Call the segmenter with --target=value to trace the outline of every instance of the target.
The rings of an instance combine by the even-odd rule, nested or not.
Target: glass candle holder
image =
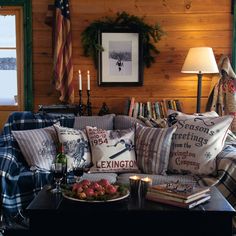
[[[140,181],[140,196],[141,198],[145,198],[146,194],[147,194],[148,188],[152,186],[152,179],[148,177],[144,177],[146,178],[142,178]]]
[[[131,176],[129,177],[130,189],[130,195],[132,199],[138,199],[139,193],[140,177],[138,176]]]

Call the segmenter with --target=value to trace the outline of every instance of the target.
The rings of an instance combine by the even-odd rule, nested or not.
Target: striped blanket
[[[43,128],[51,125],[59,121],[62,126],[73,127],[74,121],[74,117],[62,116],[64,115],[53,117],[48,115],[29,112],[14,112],[9,117],[4,127],[0,136],[0,194],[1,198],[0,205],[6,215],[11,216],[17,215],[21,210],[25,208],[45,184],[49,183],[50,180],[48,172],[37,170],[30,170],[25,161],[21,153],[18,145],[11,133],[12,130],[21,130]],[[228,135],[228,138],[225,144],[225,147],[221,153],[217,156],[217,175],[215,176],[201,177],[197,176],[199,183],[203,185],[216,185],[229,202],[236,208],[236,138],[232,135]]]

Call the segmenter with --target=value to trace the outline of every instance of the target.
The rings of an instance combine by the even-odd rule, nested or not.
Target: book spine
[[[155,109],[155,103],[153,102],[151,103],[152,109],[152,117],[153,119],[157,119],[157,117]]]
[[[181,104],[179,100],[175,100],[177,111],[183,112],[182,111],[182,109]]]
[[[147,103],[147,109],[148,113],[147,118],[151,118],[152,116],[152,112],[151,103],[149,100]]]
[[[128,99],[125,101],[124,108],[124,115],[129,115],[129,110],[131,101],[132,100]]]
[[[185,208],[189,209],[194,207],[205,202],[211,198],[211,196],[209,195],[193,202],[192,203],[188,203],[180,202],[164,199],[159,198],[149,194],[148,192],[145,198],[149,200],[158,202],[171,205],[183,208]]]
[[[133,112],[133,117],[136,118],[138,117],[139,107],[139,103],[137,102],[135,102]]]
[[[133,115],[134,105],[135,101],[135,97],[132,97],[131,100],[129,110],[129,114],[128,114],[131,118]]]
[[[186,204],[182,202],[173,201],[159,198],[149,194],[148,192],[146,195],[146,199],[149,200],[162,203],[171,205],[184,208],[188,208],[189,204]]]
[[[155,101],[155,111],[157,119],[160,119],[161,117],[159,106],[158,100],[156,103]]]
[[[153,186],[148,190],[151,192],[155,192],[178,198],[184,199],[186,200],[194,197],[198,195],[200,195],[204,193],[206,193],[210,191],[210,189],[206,187],[207,188],[202,189],[197,192],[192,193],[190,194],[191,193],[185,194],[187,193],[180,192],[166,191],[166,189],[162,188],[157,188],[154,186]]]
[[[140,102],[139,107],[139,112],[138,116],[143,116],[143,106],[142,102]]]

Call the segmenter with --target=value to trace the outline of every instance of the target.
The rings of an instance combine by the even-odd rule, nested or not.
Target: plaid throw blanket
[[[199,181],[198,181],[200,185],[205,185],[210,186],[215,185],[229,202],[236,210],[236,137],[232,134],[228,133],[228,136],[225,143],[225,146],[222,151],[218,155],[216,161],[217,159],[217,174],[216,176],[208,177],[199,177]]]
[[[23,130],[43,128],[51,125],[59,121],[62,126],[73,127],[74,117],[69,118],[64,116],[53,116],[39,114],[35,114],[31,112],[14,112],[9,117],[4,127],[0,136],[0,179],[1,183],[0,192],[1,200],[0,205],[5,215],[10,216],[17,215],[20,210],[25,208],[35,196],[42,188],[46,184],[50,182],[49,172],[41,171],[39,170],[31,171],[25,161],[21,153],[18,145],[11,132],[13,130]]]

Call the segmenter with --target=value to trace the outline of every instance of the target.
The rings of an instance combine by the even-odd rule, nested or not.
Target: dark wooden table
[[[180,235],[205,235],[209,236],[211,235],[232,236],[232,218],[236,212],[219,191],[213,186],[211,190],[211,200],[207,202],[189,210],[175,207],[145,200],[133,200],[129,198],[119,201],[111,203],[83,203],[71,201],[64,198],[59,194],[53,194],[45,187],[36,197],[26,209],[30,219],[30,230],[32,235],[68,235],[71,233],[75,235],[83,233],[96,235],[126,234],[127,229],[133,235],[145,231],[145,235],[152,235],[154,231],[158,232],[154,235],[169,235],[173,236]],[[109,224],[111,229],[107,228]],[[55,233],[49,232],[49,230]]]

